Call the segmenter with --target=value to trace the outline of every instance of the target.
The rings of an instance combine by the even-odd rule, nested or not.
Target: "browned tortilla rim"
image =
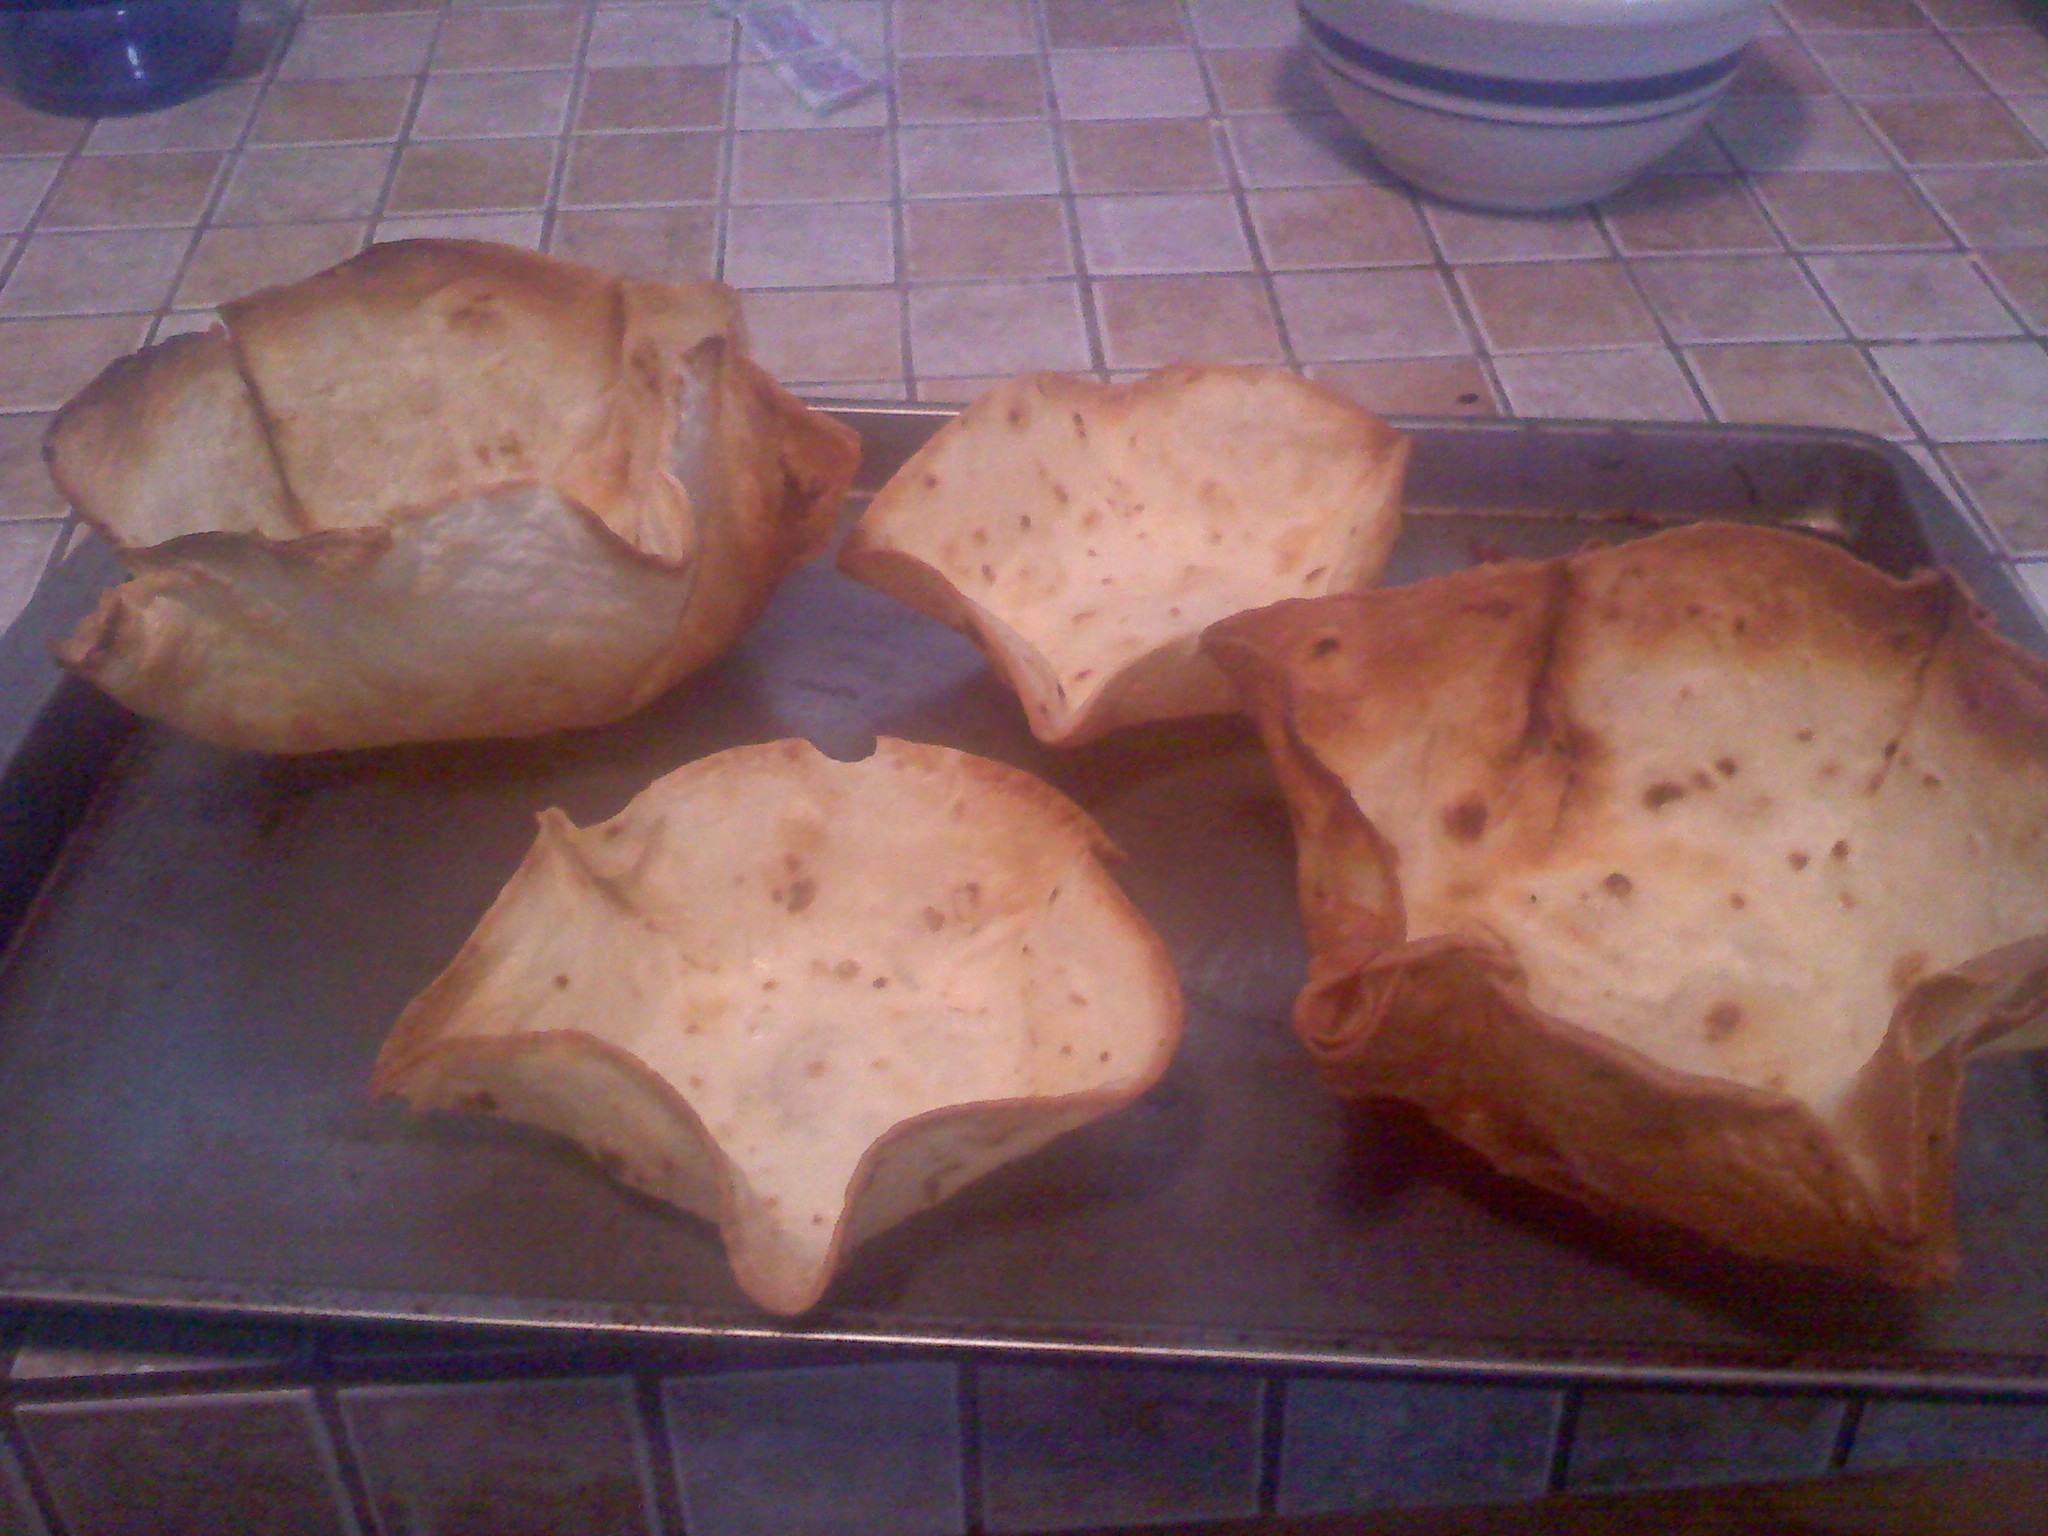
[[[886,739],[862,762],[836,763],[799,740],[733,749],[690,764],[655,783],[608,823],[581,830],[549,811],[532,851],[448,969],[407,1008],[379,1055],[373,1086],[420,1106],[504,1115],[570,1139],[614,1178],[718,1224],[740,1286],[765,1308],[794,1314],[816,1303],[845,1255],[867,1237],[936,1203],[975,1178],[1131,1101],[1163,1073],[1180,1037],[1182,998],[1162,943],[1105,871],[1108,843],[1091,818],[1047,785],[1018,770],[955,751]]]
[[[1343,396],[1282,370],[1180,363],[1123,386],[1046,372],[1010,380],[980,397],[915,455],[876,496],[840,553],[841,570],[970,635],[1021,702],[1034,735],[1047,742],[1075,746],[1122,727],[1231,710],[1227,684],[1198,650],[1202,629],[1223,616],[1285,597],[1352,589],[1377,579],[1397,534],[1408,439]]]
[[[2048,665],[1997,637],[1946,576],[1893,581],[1819,541],[1768,530],[1706,524],[1559,561],[1491,565],[1402,589],[1281,605],[1219,624],[1205,642],[1260,724],[1294,817],[1312,966],[1295,1021],[1327,1081],[1341,1093],[1404,1098],[1505,1170],[1609,1213],[1632,1212],[1690,1228],[1741,1252],[1924,1285],[1953,1270],[1953,1150],[1963,1069],[1974,1050],[2039,1045],[2048,1031]]]
[[[850,431],[798,404],[746,357],[736,296],[716,284],[671,285],[624,279],[521,250],[465,240],[379,244],[324,274],[223,305],[224,324],[118,360],[57,415],[45,444],[56,483],[136,573],[59,651],[59,658],[132,707],[224,745],[290,752],[458,737],[527,734],[605,722],[632,711],[731,644],[790,566],[823,548],[859,454]]]

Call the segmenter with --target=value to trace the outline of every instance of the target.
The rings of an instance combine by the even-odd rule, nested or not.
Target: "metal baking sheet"
[[[964,640],[818,564],[796,573],[732,655],[631,721],[560,738],[283,759],[223,752],[143,724],[57,675],[44,656],[113,572],[90,547],[65,566],[0,649],[0,920],[14,929],[0,972],[0,1298],[332,1319],[395,1319],[684,1335],[713,1333],[1529,1377],[2048,1393],[2048,1083],[2034,1060],[2003,1058],[1973,1071],[1960,1162],[1961,1280],[1926,1298],[1741,1262],[1682,1241],[1614,1228],[1498,1176],[1397,1110],[1341,1104],[1315,1086],[1286,1021],[1304,967],[1285,814],[1256,743],[1241,723],[1205,723],[1129,733],[1069,754],[1036,746],[1011,699]],[[1129,856],[1120,878],[1172,947],[1191,1004],[1183,1052],[1155,1092],[858,1250],[814,1315],[783,1324],[750,1307],[732,1285],[712,1228],[620,1191],[564,1148],[504,1123],[413,1116],[366,1094],[369,1062],[400,1007],[447,962],[524,852],[542,806],[599,820],[672,766],[737,743],[803,734],[837,756],[859,755],[878,732],[948,744],[1026,766],[1090,807]],[[1500,553],[1545,555],[1709,515],[1784,523],[1839,540],[1890,570],[1947,563],[2023,643],[2048,643],[2011,579],[1906,456],[1868,437],[1789,430],[1417,421],[1410,515],[1388,579],[1404,582]],[[845,408],[869,445],[863,483],[878,484],[946,415],[929,407]]]

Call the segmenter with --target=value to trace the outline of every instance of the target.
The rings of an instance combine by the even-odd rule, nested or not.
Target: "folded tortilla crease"
[[[1604,1212],[1652,1216],[1760,1258],[1827,1266],[1909,1286],[1939,1281],[1955,1267],[1952,1180],[1961,1078],[1972,1053],[2048,1042],[2048,664],[1997,637],[1946,575],[1893,580],[1819,540],[1768,529],[1708,523],[1552,562],[1492,564],[1399,589],[1285,604],[1222,622],[1205,640],[1261,727],[1297,828],[1300,899],[1314,958],[1294,1019],[1325,1079],[1342,1094],[1403,1098],[1505,1170]]]
[[[739,1285],[765,1309],[796,1314],[813,1306],[853,1247],[1066,1131],[1129,1103],[1162,1074],[1179,1040],[1183,1003],[1165,948],[1107,873],[1108,841],[1080,808],[1023,771],[948,749],[883,738],[872,757],[841,764],[796,739],[728,750],[676,769],[603,824],[581,829],[550,810],[533,849],[451,965],[405,1010],[378,1057],[373,1085],[418,1107],[497,1113],[569,1139],[625,1184],[718,1224]]]
[[[606,722],[633,711],[732,644],[789,567],[823,549],[859,454],[851,431],[799,405],[747,357],[736,295],[714,283],[675,285],[626,279],[516,249],[465,240],[380,244],[318,276],[222,305],[222,324],[119,359],[58,414],[45,442],[52,475],[84,519],[110,540],[132,574],[59,649],[59,659],[135,709],[222,745],[288,752],[541,732]]]

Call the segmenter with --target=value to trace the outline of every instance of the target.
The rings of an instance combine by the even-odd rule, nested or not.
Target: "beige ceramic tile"
[[[1050,123],[1020,122],[986,125],[961,124],[930,128],[909,128],[898,130],[897,147],[904,194],[909,197],[932,197],[1027,194],[1057,191],[1061,183]]]
[[[1645,347],[1578,352],[1556,352],[1498,357],[1493,362],[1514,414],[1527,417],[1606,418],[1685,421],[1702,419],[1704,414],[1675,359],[1666,349]]]
[[[713,207],[699,205],[642,209],[570,210],[557,214],[548,245],[551,253],[632,276],[667,281],[689,281],[717,275],[717,213]],[[751,316],[756,299],[749,299],[748,312]]]
[[[1952,33],[1954,45],[1993,88],[2006,93],[2048,92],[2048,33],[2037,24],[2033,26]]]
[[[2016,166],[1921,173],[1918,184],[1967,242],[1978,248],[2048,245],[2048,166]]]
[[[553,139],[523,138],[410,144],[402,153],[386,212],[393,214],[447,213],[540,208],[547,202],[557,145]]]
[[[45,319],[13,319],[0,321],[0,411],[51,410],[63,404],[113,359],[138,347],[150,323],[146,315],[122,315]]]
[[[1386,181],[1347,122],[1332,114],[1309,116],[1262,114],[1229,118],[1226,133],[1245,187],[1266,187],[1349,183],[1360,177]]]
[[[1891,170],[1864,172],[1809,172],[1755,177],[1751,184],[1794,248],[1807,250],[1904,248],[1953,245],[1951,233],[1907,177]]]
[[[1249,271],[1253,263],[1236,200],[1224,193],[1186,193],[1078,198],[1075,207],[1084,259],[1090,272],[1105,275],[1125,275]]]
[[[1454,262],[1540,261],[1606,256],[1609,248],[1593,218],[1582,209],[1540,214],[1512,214],[1475,211],[1426,200],[1421,204],[1445,257]]]
[[[2048,555],[2048,441],[1955,445],[1943,451],[1947,465],[2010,553],[2020,557]]]
[[[1621,265],[1612,261],[1572,261],[1568,262],[1462,267],[1457,277],[1491,350],[1497,353],[1541,349],[1578,349],[1646,344],[1660,339],[1652,317],[1632,289]]]
[[[1218,49],[1276,47],[1298,42],[1302,30],[1293,0],[1188,0],[1197,40],[1205,47]]]
[[[1363,181],[1351,186],[1261,190],[1247,194],[1246,201],[1266,265],[1275,270],[1344,266],[1403,265],[1430,261],[1434,254],[1411,197],[1397,189]]]
[[[214,305],[265,287],[295,281],[342,261],[359,249],[366,233],[363,223],[350,221],[303,224],[258,225],[210,229],[202,235],[173,298],[179,307]]]
[[[905,274],[911,281],[1056,276],[1070,275],[1074,269],[1072,246],[1063,204],[1053,197],[959,201],[915,201],[904,208]]]
[[[1176,46],[1189,42],[1178,0],[1039,0],[1050,45],[1055,50]]]
[[[2048,562],[2032,562],[2019,565],[2016,569],[2023,586],[2031,597],[2035,611],[2044,622],[2048,622]]]
[[[89,120],[46,114],[26,105],[7,92],[0,91],[0,155],[49,155],[65,153],[83,140],[90,126]]]
[[[1946,39],[1932,32],[1889,32],[1851,32],[1817,35],[1809,40],[1814,54],[1847,97],[1872,98],[1979,92],[1983,84]]]
[[[436,18],[431,15],[402,15],[305,20],[297,29],[278,71],[280,79],[312,79],[415,74],[424,68],[434,43]]]
[[[891,117],[889,92],[873,91],[855,102],[822,115],[811,111],[769,66],[749,64],[737,70],[733,91],[733,123],[742,130],[802,129],[831,131],[887,126]],[[1013,62],[1029,65],[1034,61],[1026,59]]]
[[[171,311],[158,318],[150,328],[148,342],[153,345],[179,336],[204,331],[221,322],[217,308],[209,308]]]
[[[1331,104],[1328,92],[1316,74],[1307,51],[1299,48],[1210,51],[1203,56],[1216,97],[1225,112],[1292,112],[1306,114],[1329,112]]]
[[[1826,339],[1839,336],[1842,330],[1791,259],[1764,257],[1642,259],[1631,264],[1642,293],[1674,339],[1681,343]]]
[[[578,131],[641,130],[718,127],[724,124],[730,72],[720,67],[683,65],[594,69],[586,72],[575,121]]]
[[[22,520],[63,516],[68,506],[52,481],[42,455],[42,437],[52,417],[47,413],[0,416],[0,520]]]
[[[40,228],[56,229],[197,223],[225,157],[218,152],[177,152],[173,153],[83,157],[73,160],[62,173],[40,219]]]
[[[1627,254],[1667,254],[1713,252],[1776,252],[1782,248],[1778,237],[1739,177],[1720,176],[1650,176],[1636,182],[1600,206],[1618,247]]]
[[[1065,281],[968,284],[910,290],[909,315],[912,367],[918,376],[959,377],[980,373],[1007,374],[1036,369],[1079,370],[1091,365],[1078,285]]]
[[[1492,384],[1476,357],[1451,357],[1314,364],[1307,370],[1310,377],[1381,415],[1462,416],[1496,416],[1501,410]]]
[[[2048,146],[2048,93],[2023,96],[2012,96],[2005,98],[2006,105],[2023,124],[2039,143]]]
[[[1778,0],[1778,7],[1785,20],[1797,31],[1812,33],[1847,30],[1910,30],[1924,28],[1929,24],[1912,0]]]
[[[1066,124],[1062,128],[1074,189],[1081,193],[1125,193],[1209,190],[1227,187],[1227,175],[1211,124],[1202,118],[1099,121]]]
[[[749,132],[736,135],[733,147],[731,200],[737,203],[887,199],[893,191],[890,137],[886,129],[864,129],[821,134],[798,131]]]
[[[1709,129],[1702,127],[1689,135],[1661,158],[1646,168],[1645,174],[1655,176],[1702,175],[1718,176],[1733,175],[1738,171],[1736,165],[1715,139]]]
[[[215,216],[216,223],[297,223],[370,217],[375,211],[394,155],[392,145],[245,150],[240,156]]]
[[[440,8],[440,0],[307,0],[304,13],[313,17],[358,16],[404,13],[418,13],[431,12]]]
[[[476,73],[428,79],[410,132],[414,139],[462,138],[558,134],[564,125],[573,75],[569,70]]]
[[[15,233],[27,228],[43,198],[53,183],[62,163],[59,159],[40,159],[0,160],[0,232]]]
[[[1952,30],[2010,26],[2027,22],[2035,7],[2037,0],[1920,0],[1921,9],[1940,27]]]
[[[815,13],[826,31],[843,46],[870,62],[882,62],[888,50],[889,0],[813,0]]]
[[[1210,102],[1195,53],[1184,48],[1058,54],[1051,59],[1052,85],[1061,115],[1070,120],[1166,117],[1174,118],[1205,114]]]
[[[1980,165],[2040,161],[2048,157],[2002,103],[1992,97],[1980,95],[1911,98],[1868,103],[1866,111],[1902,162],[1913,167]]]
[[[196,98],[151,112],[99,119],[86,139],[85,152],[89,154],[189,150],[226,150],[235,147],[257,99],[258,89],[254,84],[224,85]]]
[[[1043,117],[1047,109],[1047,90],[1038,60],[1032,56],[1002,56],[943,57],[900,60],[895,71],[895,89],[900,120],[908,124],[980,122]]]
[[[1805,44],[1793,35],[1757,37],[1749,46],[1727,92],[1732,97],[1804,95],[1829,95],[1834,90],[1827,76]]]
[[[2038,330],[2048,330],[2048,249],[2035,248],[1986,252],[1981,258],[1983,266],[2007,299],[2026,321]]]
[[[1107,365],[1117,368],[1150,368],[1181,360],[1263,363],[1279,362],[1283,355],[1271,305],[1259,280],[1246,275],[1145,277],[1101,280],[1092,287]]]
[[[1872,348],[1872,359],[1928,436],[1943,442],[2022,440],[2048,437],[2048,352],[2039,341],[1944,342],[1940,343]]]
[[[562,206],[642,205],[715,200],[719,192],[720,137],[716,134],[700,131],[577,136],[572,139],[561,199]]]
[[[675,207],[671,209],[577,209],[557,214],[547,248],[556,256],[663,283],[686,283],[716,275],[719,268],[719,213],[710,207]],[[758,299],[749,298],[748,311],[751,316]]]
[[[593,18],[585,60],[589,66],[631,65],[726,64],[731,58],[735,40],[733,23],[702,5],[639,4],[598,7]]]
[[[1035,52],[1037,40],[1027,0],[895,0],[894,10],[897,51],[900,58],[945,55],[981,55]]]
[[[826,382],[900,377],[904,368],[901,299],[894,289],[762,291],[747,295],[746,306],[750,344],[755,359],[775,377]]]
[[[192,237],[189,231],[151,229],[70,234],[40,234],[27,242],[0,294],[0,312],[14,315],[152,312],[166,301]]]
[[[919,379],[915,393],[918,400],[923,403],[964,407],[1007,380],[1003,376],[979,376],[966,378],[951,378]]]
[[[27,604],[48,565],[64,526],[61,519],[26,521],[0,521],[0,634],[13,623]]]
[[[276,82],[265,98],[249,136],[252,144],[389,141],[397,138],[418,85],[411,79],[363,79]]]
[[[543,242],[544,220],[539,209],[517,212],[463,212],[386,218],[375,227],[375,240],[381,242],[428,238],[488,241],[538,251]]]
[[[1853,334],[1861,339],[1924,340],[2015,334],[2019,326],[1966,256],[1946,253],[1895,253],[1813,258],[1809,270]]]
[[[496,9],[450,14],[444,19],[433,56],[434,71],[566,67],[575,64],[589,12],[584,5],[557,5],[528,9]]]
[[[1832,98],[1783,97],[1728,101],[1712,118],[1713,130],[1740,168],[1752,172],[1888,169],[1892,164],[1883,146],[1863,124],[1849,104]]]
[[[871,401],[898,402],[911,400],[911,390],[901,376],[884,380],[838,381],[784,381],[784,387],[806,402],[843,401],[867,402]]]
[[[728,214],[722,277],[740,288],[813,288],[833,286],[869,286],[890,283],[896,278],[893,222],[890,207],[883,203],[815,203],[734,207]]]
[[[1431,268],[1277,274],[1273,279],[1278,305],[1295,356],[1306,362],[1462,355],[1475,350],[1456,311],[1443,275]]]
[[[1858,349],[1843,343],[1729,345],[1694,348],[1686,357],[1719,419],[1729,422],[1837,427],[1896,437],[1906,426]]]

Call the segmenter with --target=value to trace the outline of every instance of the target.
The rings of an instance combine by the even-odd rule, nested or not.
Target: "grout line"
[[[738,23],[727,20],[727,76],[721,112],[718,193],[713,203],[712,278],[723,283],[725,279],[733,222],[733,192],[739,134],[737,119],[741,72],[744,61],[744,47]]]
[[[883,57],[872,66],[888,77],[881,89],[885,96],[884,134],[889,187],[892,282],[898,309],[898,363],[906,399],[919,399],[912,320],[906,199],[901,146],[901,107],[897,85],[899,70],[896,6],[892,3],[883,4]]]
[[[687,1528],[682,1495],[682,1479],[660,1371],[652,1369],[636,1372],[629,1378],[635,1406],[634,1448],[652,1521],[650,1528],[657,1532],[684,1532]]]
[[[541,211],[541,224],[535,249],[546,251],[552,244],[554,230],[560,214],[560,204],[565,192],[575,122],[587,88],[588,56],[598,11],[593,4],[585,12],[570,66],[570,88],[565,102],[562,122],[556,137],[556,148]],[[423,105],[427,86],[423,82],[419,95]]]
[[[1848,1399],[1844,1404],[1827,1462],[1827,1471],[1838,1472],[1845,1469],[1851,1456],[1868,1400],[1860,1396]]]
[[[1211,59],[1211,50],[1200,43],[1191,7],[1183,0],[1177,11],[1183,18],[1202,79],[1209,106],[1208,121],[1213,150],[1226,170],[1226,191],[1235,210],[1251,264],[1250,273],[1259,286],[1265,300],[1283,366],[1299,374],[1306,372],[1278,297],[1277,282],[1250,211],[1251,190],[1245,184],[1228,129],[1229,117]],[[1414,209],[1414,217],[1421,220],[1419,209]]]
[[[349,1530],[357,1536],[365,1536],[380,1529],[359,1453],[340,1407],[334,1382],[309,1372],[308,1390],[311,1396],[318,1428],[317,1449],[334,1483]]]
[[[1554,1424],[1551,1452],[1545,1476],[1545,1492],[1551,1494],[1561,1493],[1567,1488],[1584,1391],[1581,1385],[1574,1383],[1566,1386],[1562,1391]]]
[[[1284,1448],[1288,1378],[1279,1374],[1261,1378],[1256,1508],[1260,1515],[1272,1515],[1276,1510],[1280,1493]]]
[[[1071,157],[1064,129],[1067,123],[1058,100],[1053,70],[1049,23],[1040,4],[1028,3],[1026,9],[1036,50],[1034,56],[1042,83],[1046,128],[1051,141],[1058,178],[1058,198],[1066,225],[1072,277],[1058,280],[1073,283],[1091,370],[1101,379],[1107,380],[1110,372],[1103,329],[1096,298],[1096,275],[1089,270],[1082,238],[1079,201]]]
[[[963,1528],[969,1532],[983,1532],[986,1526],[983,1480],[984,1454],[978,1365],[971,1356],[960,1358],[956,1365],[956,1386],[960,1433],[960,1454],[958,1470],[961,1488]]]
[[[61,1536],[66,1529],[53,1491],[31,1452],[26,1433],[13,1413],[0,1407],[0,1455],[9,1458],[34,1507],[34,1514],[50,1536]]]

